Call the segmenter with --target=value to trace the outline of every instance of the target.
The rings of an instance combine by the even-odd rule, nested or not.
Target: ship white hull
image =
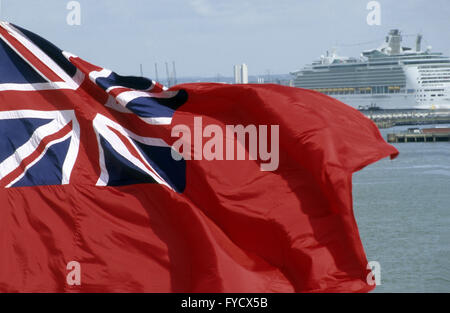
[[[340,101],[357,109],[366,109],[374,106],[383,109],[450,109],[450,101],[438,101],[426,103],[420,102],[416,102],[414,94],[403,94],[381,95],[360,95],[329,95],[332,97]]]

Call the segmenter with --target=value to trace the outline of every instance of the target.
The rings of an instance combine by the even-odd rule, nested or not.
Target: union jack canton
[[[185,90],[169,90],[153,80],[141,77],[121,76],[109,70],[92,65],[73,55],[63,51],[37,35],[10,23],[0,22],[0,101],[5,104],[0,109],[0,185],[7,188],[32,186],[63,185],[71,183],[76,171],[83,168],[80,153],[84,146],[96,145],[96,177],[95,186],[117,186],[141,183],[160,183],[180,193],[185,189],[185,163],[183,159],[177,161],[172,156],[172,148],[164,139],[153,135],[158,133],[157,129],[171,124],[174,113],[188,99]],[[73,104],[77,97],[83,97],[83,88],[96,88],[97,100],[102,101],[104,110],[77,109]],[[136,121],[124,124],[117,121],[126,119]],[[87,153],[85,158],[93,157]]]

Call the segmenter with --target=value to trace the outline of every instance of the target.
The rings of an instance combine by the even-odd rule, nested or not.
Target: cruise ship
[[[422,51],[421,47],[422,35],[417,35],[415,49],[402,46],[402,36],[399,30],[395,29],[390,31],[385,41],[379,48],[365,51],[364,50],[359,58],[337,56],[336,51],[328,52],[318,60],[299,71],[290,73],[294,76],[294,86],[314,90],[326,94],[358,109],[450,109],[450,58],[441,53],[431,52],[431,46]]]

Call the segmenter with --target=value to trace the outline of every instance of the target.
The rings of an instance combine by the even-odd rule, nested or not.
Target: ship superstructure
[[[399,30],[390,31],[385,41],[379,48],[365,51],[357,58],[338,56],[334,50],[321,57],[320,60],[316,61],[299,71],[292,73],[295,77],[293,86],[316,90],[331,96],[358,109],[363,109],[374,107],[385,109],[450,109],[450,58],[440,53],[431,52],[431,47],[421,50],[422,35],[417,35],[415,49],[401,46],[402,36]]]

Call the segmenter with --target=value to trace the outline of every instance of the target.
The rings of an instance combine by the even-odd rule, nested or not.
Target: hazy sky
[[[153,77],[154,63],[158,61],[160,74],[165,77],[163,70],[164,62],[176,61],[178,76],[232,76],[234,63],[247,63],[250,75],[264,74],[268,71],[281,74],[296,70],[315,59],[333,46],[337,46],[339,54],[357,57],[362,50],[377,47],[383,40],[388,30],[392,28],[400,28],[404,34],[415,34],[420,31],[424,36],[424,46],[431,45],[434,50],[450,54],[450,0],[379,0],[381,7],[381,26],[369,26],[366,21],[367,13],[367,0],[175,0],[79,0],[81,7],[81,26],[69,26],[66,22],[68,0],[1,0],[0,18],[26,28],[48,39],[63,49],[71,52],[95,64],[109,68],[123,74],[139,74],[139,64],[143,63],[145,76]],[[404,37],[404,43],[413,46],[415,37]],[[376,41],[369,44],[348,46],[369,41]]]

